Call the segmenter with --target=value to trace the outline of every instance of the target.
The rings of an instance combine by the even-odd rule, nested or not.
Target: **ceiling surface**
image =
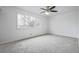
[[[40,12],[43,11],[39,8],[43,8],[41,7],[45,8],[45,6],[18,6],[18,7],[31,12],[35,13],[40,14]],[[58,11],[57,13],[61,13],[73,11],[77,9],[77,7],[75,6],[56,6],[55,10],[59,10]],[[54,12],[51,14],[56,14]]]

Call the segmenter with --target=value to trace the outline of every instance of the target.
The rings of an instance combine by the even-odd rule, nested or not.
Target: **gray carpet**
[[[0,45],[0,53],[25,53],[23,52],[30,53],[77,53],[78,51],[78,39],[74,38],[65,37],[63,36],[49,35],[43,35],[45,36],[34,37],[36,38],[27,39],[20,41],[13,42],[5,44]]]

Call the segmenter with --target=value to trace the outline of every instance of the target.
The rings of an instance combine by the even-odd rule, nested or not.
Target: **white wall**
[[[53,34],[62,35],[72,37],[79,37],[77,34],[77,17],[79,20],[78,14],[79,16],[79,13],[75,12],[77,11],[73,11],[65,13],[59,14],[54,16],[54,15],[50,17],[46,17],[40,16],[31,12],[27,11],[24,10],[16,7],[1,7],[0,12],[0,43],[11,42],[11,41],[20,40],[21,39],[30,37],[35,36],[42,34],[44,34],[48,32],[52,33]],[[17,13],[27,14],[33,16],[41,18],[40,23],[42,24],[40,26],[32,28],[22,29],[18,29],[16,28],[16,24],[17,16],[16,18]],[[79,30],[79,25],[78,28]],[[49,22],[49,26],[48,24]]]
[[[50,19],[50,33],[54,34],[67,36],[77,38],[77,18],[78,16],[76,10],[74,11],[70,11],[65,13],[61,13],[52,17],[51,15]]]
[[[45,18],[41,16],[37,15],[33,13],[31,13],[27,11],[26,12],[23,10],[16,7],[1,7],[0,14],[0,43],[4,43],[13,41],[22,39],[34,36],[37,36],[38,35],[47,33],[47,27],[46,23],[47,23]],[[16,28],[16,24],[17,16],[16,18],[17,14],[18,13],[27,14],[32,16],[39,17],[41,19],[40,22],[40,26],[31,28],[23,29],[18,29]]]
[[[79,37],[79,6],[78,8],[78,20],[77,18],[78,22],[78,31],[77,29],[78,33],[78,39]]]
[[[78,15],[78,19],[77,17],[78,23],[78,31],[77,29],[78,33],[78,49],[79,47],[79,6],[78,9],[78,14],[77,12]]]

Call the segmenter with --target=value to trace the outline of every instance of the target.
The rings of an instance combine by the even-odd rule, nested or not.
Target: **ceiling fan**
[[[40,12],[40,14],[44,14],[43,13],[47,15],[51,13],[49,12],[59,12],[57,10],[53,10],[57,7],[55,6],[46,6],[46,8],[39,8],[44,11]]]

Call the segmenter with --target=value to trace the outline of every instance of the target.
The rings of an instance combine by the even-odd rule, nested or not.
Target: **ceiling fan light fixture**
[[[45,14],[48,15],[51,13],[46,11]]]

